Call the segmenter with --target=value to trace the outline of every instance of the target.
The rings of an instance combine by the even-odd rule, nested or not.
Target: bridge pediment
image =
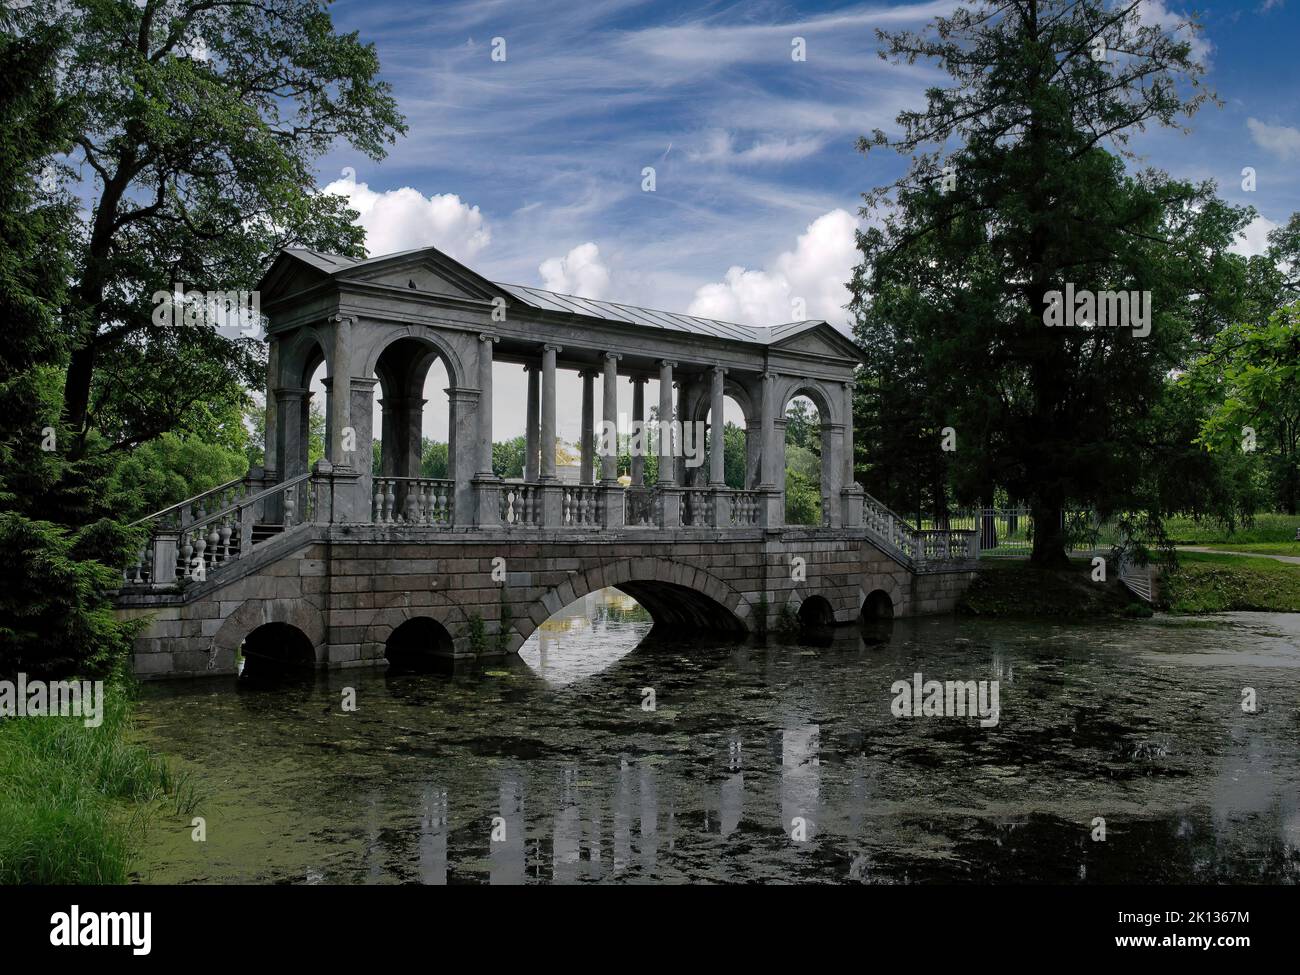
[[[502,290],[462,265],[438,251],[431,248],[420,251],[362,263],[337,276],[340,282],[357,282],[428,294],[433,294],[473,300],[488,300],[503,295]]]
[[[847,356],[859,360],[864,359],[864,351],[826,321],[806,321],[778,326],[773,329],[773,339],[768,348],[792,353],[842,359]]]

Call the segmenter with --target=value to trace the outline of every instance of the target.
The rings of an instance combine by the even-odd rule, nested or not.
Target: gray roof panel
[[[749,326],[731,322],[564,294],[526,286],[492,282],[497,287],[530,307],[540,310],[570,314],[579,314],[603,320],[681,332],[766,346],[821,323],[814,320],[786,323],[773,326]],[[421,248],[359,260],[305,248],[287,248],[286,252],[329,274],[431,249]]]

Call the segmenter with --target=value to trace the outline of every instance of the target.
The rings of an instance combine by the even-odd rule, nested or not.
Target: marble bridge
[[[337,668],[512,653],[550,616],[589,591],[614,586],[644,605],[657,631],[758,636],[792,618],[812,626],[845,623],[867,616],[949,612],[973,575],[977,542],[974,531],[917,529],[864,493],[853,477],[852,381],[863,352],[824,320],[752,327],[492,282],[431,247],[364,261],[295,248],[281,252],[259,285],[269,344],[264,467],[142,520],[148,539],[124,575],[115,603],[119,614],[149,618],[133,650],[133,670],[144,678],[233,674],[239,654],[289,665]],[[708,437],[707,463],[691,466],[668,437],[659,438],[653,480],[640,456],[621,480],[614,453],[597,457],[595,384],[600,380],[600,421],[617,423],[619,383],[630,383],[634,424],[664,419],[721,430],[725,399],[736,403],[746,419],[744,485],[726,485],[722,436]],[[785,525],[785,414],[795,396],[811,399],[821,419],[821,526]],[[524,476],[505,480],[493,473],[493,385],[509,364],[520,366],[527,397]],[[446,478],[423,478],[420,471],[425,383],[435,362],[445,368],[449,452]],[[582,380],[580,462],[576,483],[557,473],[557,371],[574,370]],[[325,458],[307,465],[312,379],[324,366]],[[375,396],[380,396],[380,474],[372,474]],[[646,416],[646,389],[657,381],[658,407]]]

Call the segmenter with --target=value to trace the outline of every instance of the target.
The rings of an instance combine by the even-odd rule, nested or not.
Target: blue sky
[[[493,279],[756,324],[792,320],[800,298],[808,316],[847,325],[845,283],[856,260],[853,238],[861,192],[899,177],[905,162],[885,152],[863,158],[853,144],[876,126],[893,135],[899,109],[922,106],[925,87],[948,81],[931,65],[899,66],[880,60],[874,29],[919,29],[955,3],[695,3],[631,0],[468,0],[436,3],[341,0],[331,7],[337,26],[373,42],[411,131],[380,164],[343,150],[322,161],[320,185],[349,194],[362,213],[372,255],[434,244]],[[1152,131],[1133,140],[1140,162],[1186,178],[1216,180],[1225,199],[1255,206],[1262,216],[1241,248],[1257,251],[1267,230],[1300,209],[1300,88],[1295,46],[1300,30],[1300,0],[1246,0],[1201,5],[1206,81],[1224,103],[1195,115],[1190,132]],[[501,395],[495,411],[499,437],[522,432],[520,403]],[[1168,22],[1190,8],[1176,0],[1143,3],[1145,17]],[[560,384],[561,416],[577,415],[577,379]],[[445,437],[444,409],[426,410],[426,433]],[[1242,191],[1241,170],[1255,168],[1257,191]],[[791,59],[794,37],[806,39],[806,61]],[[642,191],[645,166],[655,167],[655,192]],[[493,37],[505,39],[505,61],[492,61]],[[430,376],[430,393],[444,380]]]
[[[331,7],[338,26],[373,42],[411,130],[380,165],[346,151],[330,155],[321,166],[321,183],[352,194],[366,209],[372,254],[432,243],[496,279],[750,322],[786,321],[792,298],[803,296],[810,316],[844,323],[842,282],[853,261],[851,237],[861,191],[899,176],[903,162],[885,153],[865,158],[854,149],[855,138],[877,126],[891,132],[899,108],[920,106],[925,86],[945,80],[931,65],[897,66],[878,59],[874,28],[919,28],[953,3],[719,3],[480,0],[442,3],[342,1]],[[1190,133],[1152,132],[1134,142],[1145,163],[1188,178],[1214,178],[1226,199],[1255,205],[1265,220],[1280,224],[1300,207],[1300,85],[1294,45],[1300,33],[1300,0],[1248,0],[1202,7],[1209,82],[1225,104],[1197,114]],[[1171,0],[1143,4],[1151,18],[1175,17],[1186,8]],[[1257,191],[1241,191],[1242,167],[1257,169]],[[656,192],[642,192],[642,169],[656,168]],[[791,40],[806,38],[807,60],[792,60]],[[494,37],[505,38],[505,62],[491,60]]]

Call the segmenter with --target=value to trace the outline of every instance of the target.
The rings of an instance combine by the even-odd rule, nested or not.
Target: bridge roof
[[[357,259],[306,248],[287,248],[280,253],[301,262],[331,277],[426,255],[454,265],[461,271],[513,300],[538,311],[583,315],[605,321],[680,332],[737,342],[768,346],[782,344],[802,333],[815,330],[831,333],[844,343],[846,354],[857,359],[863,353],[845,335],[823,320],[805,320],[769,326],[753,326],[605,300],[599,300],[549,291],[534,287],[490,281],[434,248],[425,247],[364,259]],[[270,280],[273,272],[269,271],[264,281]]]

